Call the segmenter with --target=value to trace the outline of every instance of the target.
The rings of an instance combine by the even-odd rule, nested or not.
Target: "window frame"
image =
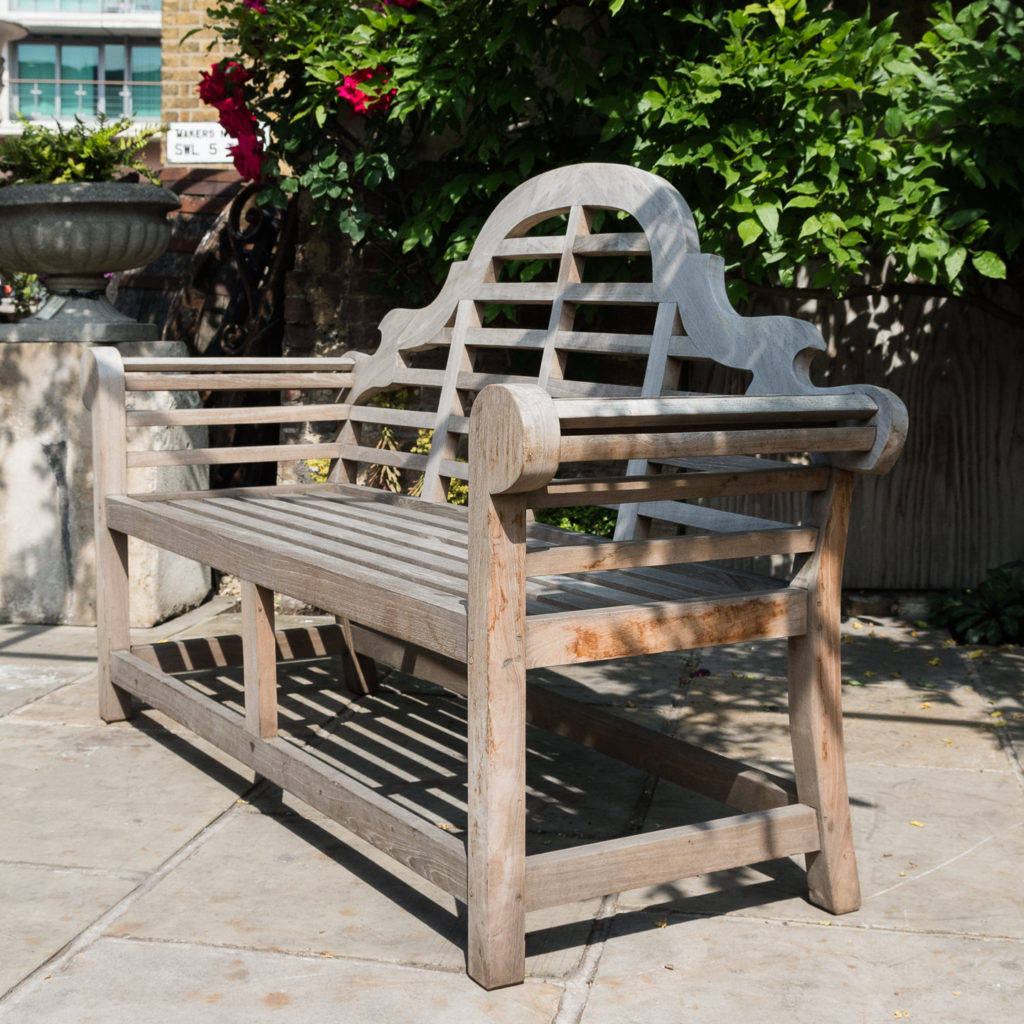
[[[158,67],[157,81],[134,79],[135,51],[142,48],[154,49],[160,53],[160,38],[133,36],[103,36],[94,43],[88,37],[39,34],[33,34],[12,44],[9,59],[9,76],[7,85],[12,119],[22,115],[32,122],[48,121],[71,122],[78,116],[85,120],[93,120],[103,114],[115,120],[125,116],[140,122],[160,121],[163,90],[162,59]],[[97,78],[93,80],[65,79],[62,73],[62,51],[65,46],[96,46],[98,51]],[[22,77],[20,53],[22,46],[54,46],[54,79]],[[29,83],[53,86],[53,113],[43,113],[23,108],[21,86]],[[74,83],[93,89],[93,98],[89,109],[80,109],[67,113],[62,109],[61,86]],[[107,46],[121,46],[124,50],[124,78],[108,83],[106,75]],[[158,89],[160,100],[156,113],[135,113],[135,89],[140,86],[145,90]],[[121,98],[120,110],[111,112],[107,108],[107,85],[119,85]],[[125,113],[126,100],[132,112]]]

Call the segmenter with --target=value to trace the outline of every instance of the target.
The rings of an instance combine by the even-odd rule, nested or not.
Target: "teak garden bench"
[[[515,189],[489,217],[467,261],[455,264],[437,299],[422,310],[396,309],[383,319],[378,352],[333,359],[237,360],[124,358],[108,347],[87,351],[85,393],[94,421],[101,715],[109,722],[130,716],[134,694],[466,903],[468,973],[486,989],[516,983],[523,977],[526,911],[790,855],[805,854],[810,900],[835,914],[859,907],[842,744],[839,624],[841,570],[854,472],[886,472],[902,447],[907,417],[898,398],[872,386],[816,387],[807,368],[824,341],[810,324],[784,317],[741,318],[726,301],[721,258],[700,253],[691,211],[665,180],[625,166],[591,164],[547,172]],[[467,696],[468,748],[465,838],[446,831],[278,735],[277,662],[299,648],[345,653],[349,689],[373,689],[375,663],[399,667]],[[796,784],[528,683],[530,669],[763,639],[789,638],[789,707]],[[735,816],[525,856],[525,740],[528,721],[730,805]],[[128,634],[128,536],[195,558],[241,580],[244,714],[218,703],[170,671],[188,663],[187,643],[132,647]],[[128,493],[133,466],[331,459],[328,482],[172,493]],[[146,427],[339,421],[337,437],[311,444],[157,450],[135,443]],[[135,391],[316,391],[314,405],[132,411]],[[533,522],[535,509],[580,505],[618,506],[615,539],[599,540]],[[337,624],[297,637],[274,627],[275,592],[334,614]],[[384,467],[412,485],[413,496],[366,485],[368,467]],[[469,508],[446,501],[452,482],[469,478]]]

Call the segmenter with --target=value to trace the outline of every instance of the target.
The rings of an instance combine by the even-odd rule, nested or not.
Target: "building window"
[[[120,14],[145,13],[160,13],[162,0],[10,0],[8,8],[12,11],[49,12],[58,11],[76,13],[91,13],[96,12]]]
[[[31,120],[91,118],[103,113],[112,118],[126,116],[138,119],[159,120],[161,113],[160,46],[130,42],[84,44],[80,42],[36,41],[16,44],[10,82],[14,112]]]

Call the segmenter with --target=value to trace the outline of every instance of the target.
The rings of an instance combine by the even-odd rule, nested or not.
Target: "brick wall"
[[[209,69],[210,64],[227,55],[225,48],[219,44],[208,50],[209,45],[217,38],[206,17],[207,0],[162,0],[162,80],[163,88],[162,115],[165,122],[215,121],[217,112],[201,103],[196,91],[201,71]],[[194,28],[202,30],[182,41],[183,37]]]

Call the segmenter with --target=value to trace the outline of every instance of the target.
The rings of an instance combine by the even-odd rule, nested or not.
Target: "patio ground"
[[[799,866],[789,859],[620,894],[529,915],[527,982],[488,994],[464,975],[462,907],[309,808],[280,793],[161,715],[146,710],[129,723],[104,726],[94,712],[94,629],[0,625],[0,906],[0,1020],[4,1024],[342,1022],[489,1022],[575,1024],[828,1021],[834,1024],[912,1020],[960,1024],[1020,1020],[1024,1002],[1024,651],[953,646],[935,631],[864,615],[844,621],[844,689],[850,787],[864,904],[858,912],[835,919],[805,902]],[[464,719],[460,703],[435,688],[392,674],[377,697],[354,700],[336,682],[336,665],[320,659],[290,669],[282,685],[281,714],[297,739],[452,831],[460,831]],[[701,652],[700,657],[660,656],[544,673],[551,685],[784,774],[790,767],[785,725],[784,647],[770,644]],[[727,813],[726,809],[548,735],[530,730],[529,844],[535,849]],[[233,632],[238,618],[221,599],[146,634],[148,638]],[[231,673],[210,672],[197,681],[235,700],[239,681]]]

